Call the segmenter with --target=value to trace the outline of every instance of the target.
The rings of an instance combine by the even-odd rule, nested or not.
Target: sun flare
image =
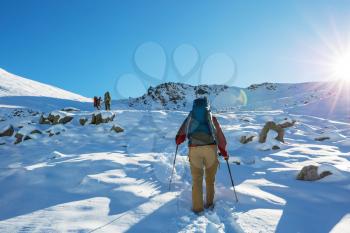
[[[334,63],[332,66],[332,70],[336,79],[339,79],[345,81],[350,81],[350,51],[348,51],[345,53],[340,55],[336,58]]]

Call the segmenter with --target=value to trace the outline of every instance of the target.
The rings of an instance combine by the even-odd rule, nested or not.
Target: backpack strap
[[[212,114],[210,110],[208,110],[208,121],[210,129],[212,136],[214,139],[216,144],[218,145],[218,143],[219,143],[217,139],[218,139],[217,134],[216,128],[213,122],[213,118]]]
[[[191,110],[187,118],[186,127],[185,131],[186,133],[186,138],[188,135],[189,131],[189,127],[192,120],[192,112]]]

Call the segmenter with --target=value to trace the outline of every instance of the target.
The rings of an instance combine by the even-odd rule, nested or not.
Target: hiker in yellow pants
[[[192,178],[192,210],[196,213],[200,213],[206,208],[214,208],[215,183],[215,177],[218,165],[219,164],[217,156],[218,149],[223,157],[228,160],[229,156],[226,150],[226,139],[216,118],[211,115],[209,104],[207,98],[199,98],[194,101],[192,110],[187,117],[181,126],[176,136],[176,144],[178,145],[184,142],[188,137],[189,143],[189,155]],[[204,206],[203,202],[203,177],[205,173],[206,191],[206,202]]]

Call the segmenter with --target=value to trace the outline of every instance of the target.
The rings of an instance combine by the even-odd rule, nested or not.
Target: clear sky
[[[177,0],[129,0],[125,1],[111,0],[0,0],[0,67],[12,73],[63,88],[87,96],[101,95],[109,89],[114,97],[139,95],[144,91],[136,80],[140,80],[147,86],[153,83],[142,72],[142,64],[159,68],[159,73],[164,74],[164,78],[158,81],[185,81],[196,85],[199,81],[195,78],[180,79],[175,71],[172,57],[176,48],[184,44],[192,45],[197,50],[199,57],[197,67],[191,75],[208,75],[200,83],[220,83],[220,77],[231,73],[232,66],[220,55],[225,54],[235,61],[235,79],[229,84],[241,86],[268,81],[275,82],[299,82],[325,80],[327,76],[320,65],[334,49],[349,42],[350,22],[350,1],[346,0],[282,0],[203,1]],[[182,65],[191,64],[191,53],[187,56],[181,55],[179,61]],[[138,57],[137,48],[145,43],[150,46]],[[162,46],[165,56],[155,47],[154,55],[150,51],[153,45],[147,42]],[[202,66],[209,57],[211,68]],[[119,90],[119,94],[115,92],[116,85]]]

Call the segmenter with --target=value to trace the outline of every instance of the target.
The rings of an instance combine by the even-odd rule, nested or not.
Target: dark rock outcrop
[[[80,125],[84,126],[88,120],[87,118],[80,118],[79,121]]]
[[[106,123],[110,122],[114,120],[115,116],[114,114],[110,116],[106,117],[102,117],[104,116],[100,113],[96,113],[98,114],[93,114],[92,117],[91,124],[93,124],[97,125],[102,123]]]
[[[46,118],[42,115],[41,115],[39,119],[39,124],[50,124],[51,122]]]
[[[111,131],[113,131],[117,133],[123,132],[125,130],[119,126],[113,125],[113,128],[112,126]]]
[[[36,129],[32,131],[31,130],[30,134],[41,134],[43,133],[39,130]]]
[[[14,144],[18,144],[18,143],[22,142],[23,138],[23,135],[19,133],[16,133],[15,138],[16,138],[16,142],[15,140]]]
[[[12,136],[14,133],[14,127],[11,125],[9,125],[9,126],[5,128],[1,133],[0,131],[0,137],[8,136]]]
[[[315,138],[316,141],[321,141],[328,140],[331,138],[327,136],[322,136],[320,137]]]
[[[267,135],[270,130],[273,130],[277,132],[278,134],[276,138],[275,139],[279,141],[284,142],[284,129],[279,125],[272,121],[270,121],[266,123],[261,132],[259,136],[259,142],[261,143],[265,143],[266,141]]]
[[[241,135],[240,142],[240,143],[245,144],[246,144],[252,141],[254,137],[254,135],[249,136],[243,135],[242,137]]]
[[[284,128],[288,128],[294,126],[296,122],[295,120],[291,121],[287,121],[283,123],[278,124],[280,127],[284,129]],[[285,120],[287,120],[286,118]]]
[[[53,124],[51,125],[60,124],[65,124],[69,122],[73,119],[73,117],[68,115],[63,116],[58,114],[50,113],[46,119],[42,114],[39,120],[39,123],[42,124]]]
[[[329,171],[324,171],[320,174],[318,174],[318,167],[313,165],[308,165],[310,166],[304,166],[297,176],[297,180],[313,181],[321,179],[327,176],[333,174]]]
[[[274,123],[276,122],[270,121],[266,122],[266,123],[261,132],[259,136],[259,142],[261,143],[265,143],[266,141],[267,135],[270,130],[273,130],[278,133],[278,135],[275,139],[279,141],[284,142],[284,129],[295,125],[296,121],[294,120],[289,121],[288,118],[284,118],[285,122],[278,124]]]
[[[60,124],[65,124],[71,121],[73,118],[72,116],[67,116],[60,118],[58,122]]]

